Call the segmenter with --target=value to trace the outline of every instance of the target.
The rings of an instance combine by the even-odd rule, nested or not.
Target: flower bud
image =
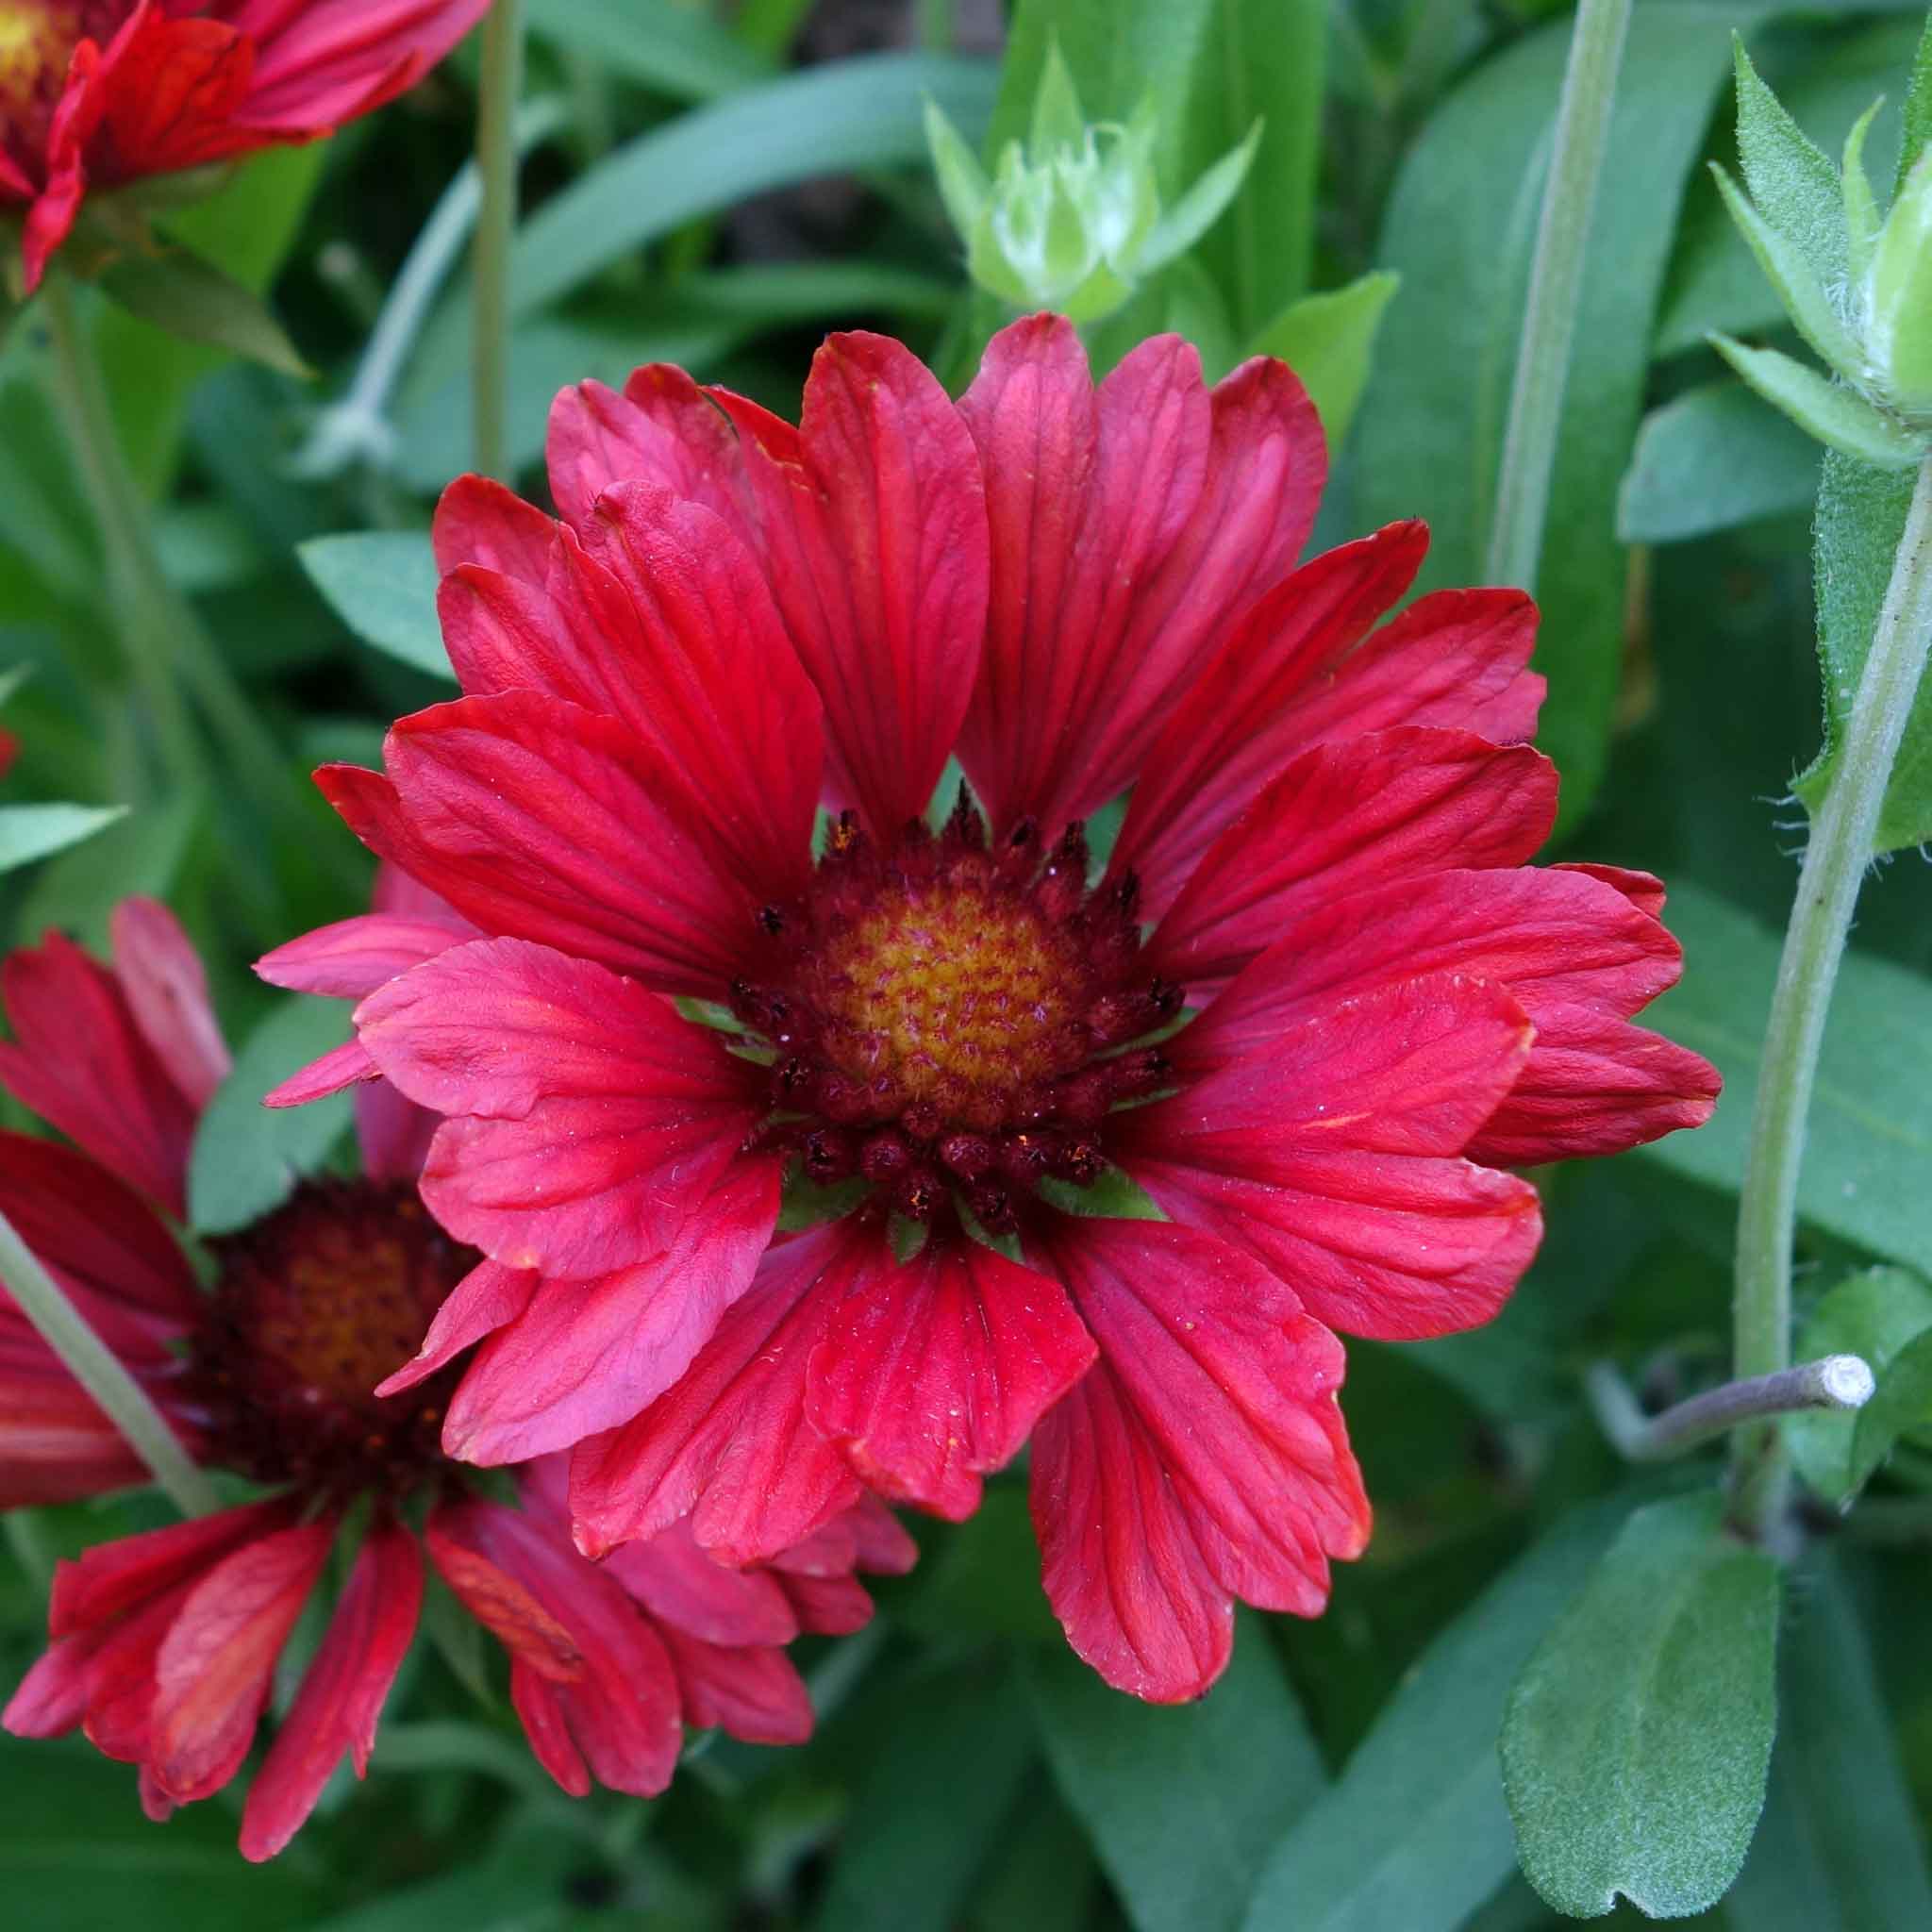
[[[1877,237],[1863,286],[1863,346],[1868,357],[1871,388],[1892,411],[1914,429],[1932,429],[1932,148],[1925,150],[1910,171]]]

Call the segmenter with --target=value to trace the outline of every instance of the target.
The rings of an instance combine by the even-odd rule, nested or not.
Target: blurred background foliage
[[[1548,747],[1565,774],[1560,851],[1664,873],[1690,968],[1657,1024],[1722,1064],[1730,1088],[1714,1126],[1604,1166],[1550,1174],[1547,1247],[1505,1317],[1484,1332],[1410,1348],[1354,1344],[1344,1406],[1378,1510],[1378,1536],[1317,1624],[1250,1617],[1228,1679],[1198,1707],[1154,1711],[1108,1691],[1068,1655],[1044,1607],[1017,1473],[961,1527],[917,1524],[925,1555],[864,1635],[804,1654],[824,1723],[808,1749],[778,1753],[701,1739],[664,1800],[563,1799],[523,1752],[500,1686],[455,1643],[422,1657],[394,1700],[367,1786],[343,1785],[275,1866],[244,1867],[227,1796],[150,1827],[125,1769],[72,1747],[0,1742],[0,1899],[24,1932],[121,1924],[388,1932],[800,1927],[808,1932],[1525,1932],[1557,1922],[1518,1875],[1493,1746],[1507,1685],[1637,1500],[1674,1492],[1688,1474],[1621,1466],[1583,1402],[1581,1371],[1607,1358],[1662,1401],[1724,1374],[1732,1209],[1757,1050],[1803,826],[1790,786],[1820,739],[1808,529],[1817,452],[1724,370],[1705,331],[1778,343],[1785,325],[1701,164],[1736,151],[1727,79],[1734,25],[1802,125],[1831,153],[1874,93],[1899,94],[1924,17],[1914,8],[1639,0],[1603,181],[1540,587]],[[1527,0],[1019,0],[1008,22],[993,0],[529,0],[524,224],[514,249],[510,441],[535,494],[547,401],[562,383],[670,358],[789,412],[822,332],[859,325],[902,334],[958,384],[999,315],[968,289],[925,157],[927,97],[989,155],[1024,123],[1055,36],[1091,114],[1124,117],[1152,85],[1170,197],[1264,120],[1250,175],[1217,226],[1093,333],[1099,361],[1159,327],[1182,328],[1217,371],[1257,347],[1306,358],[1335,411],[1355,405],[1317,541],[1422,513],[1435,530],[1427,584],[1476,581],[1569,15]],[[427,611],[426,518],[471,446],[462,248],[473,207],[474,44],[400,104],[318,149],[263,157],[175,225],[272,305],[320,379],[308,383],[176,342],[103,304],[86,311],[174,575],[300,773],[325,758],[375,762],[384,721],[449,691]],[[111,902],[136,890],[168,897],[202,943],[255,1092],[312,1051],[319,1018],[278,1009],[246,967],[265,942],[357,908],[361,858],[318,800],[304,825],[264,822],[219,764],[196,795],[143,796],[95,537],[46,394],[45,344],[29,311],[0,351],[0,664],[25,672],[0,711],[22,749],[0,797],[132,807],[96,840],[0,880],[0,937],[20,944],[53,924],[99,941]],[[1735,1932],[1902,1932],[1932,1924],[1932,1651],[1924,1641],[1932,1456],[1904,1448],[1847,1524],[1822,1506],[1779,1630],[1783,1717],[1766,1817],[1739,1887],[1707,1921]],[[1932,1274],[1932,876],[1907,852],[1868,887],[1827,1046],[1803,1201],[1804,1302],[1874,1260]],[[154,1517],[133,1501],[8,1518],[0,1577],[0,1677],[11,1683],[39,1646],[52,1560]],[[243,1104],[209,1116],[205,1218],[252,1211],[296,1148]],[[345,554],[310,540],[374,530],[390,541]],[[1896,114],[1872,134],[1874,173],[1890,170]]]

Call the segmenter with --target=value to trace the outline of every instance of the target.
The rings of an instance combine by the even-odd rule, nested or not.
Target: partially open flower
[[[158,175],[203,168],[272,145],[310,141],[382,105],[419,80],[487,10],[489,0],[0,0],[0,210],[24,213],[24,285],[31,291],[71,230],[85,195]]]
[[[6,1727],[26,1737],[82,1729],[102,1751],[140,1766],[142,1801],[155,1818],[223,1788],[241,1771],[269,1704],[278,1658],[341,1541],[356,1556],[322,1641],[252,1781],[242,1817],[242,1850],[262,1859],[287,1844],[345,1754],[364,1770],[385,1698],[417,1628],[426,1555],[455,1594],[509,1652],[512,1698],[536,1755],[562,1787],[657,1793],[670,1781],[688,1723],[770,1743],[802,1740],[812,1711],[782,1647],[803,1631],[850,1631],[871,1614],[855,1569],[905,1569],[911,1541],[879,1505],[845,1512],[763,1569],[729,1570],[706,1556],[682,1523],[595,1567],[571,1546],[561,1466],[519,1472],[520,1507],[480,1493],[438,1443],[455,1368],[397,1395],[375,1388],[414,1356],[446,1294],[479,1260],[432,1222],[414,1193],[410,1150],[421,1142],[392,1092],[364,1116],[365,1176],[307,1184],[258,1224],[211,1243],[215,1282],[206,1294],[148,1197],[178,1213],[190,1135],[226,1062],[194,956],[163,908],[134,900],[117,911],[113,972],[60,940],[8,958],[1,982],[19,1044],[0,1049],[0,1081],[85,1149],[0,1134],[0,1206],[204,1463],[267,1487],[259,1501],[92,1549],[56,1574],[50,1646],[5,1708]],[[79,1498],[141,1481],[141,1465],[0,1290],[0,1507]],[[389,896],[428,924],[435,908],[392,889]]]
[[[1516,1284],[1540,1238],[1536,1191],[1507,1168],[1625,1148],[1707,1116],[1718,1083],[1707,1063],[1630,1022],[1679,972],[1655,879],[1596,867],[1528,867],[1555,815],[1556,773],[1535,750],[1534,606],[1509,590],[1438,592],[1376,629],[1422,562],[1424,528],[1402,523],[1294,570],[1324,470],[1320,425],[1290,371],[1257,359],[1210,391],[1179,339],[1145,342],[1095,390],[1072,326],[1041,315],[1003,331],[957,408],[906,349],[874,336],[834,337],[813,366],[800,428],[665,367],[558,399],[549,451],[558,523],[475,477],[452,486],[437,519],[444,634],[466,695],[398,722],[380,774],[331,766],[320,782],[358,836],[491,935],[411,960],[412,935],[375,919],[294,941],[261,964],[276,984],[354,995],[361,1065],[441,1114],[422,1192],[446,1228],[491,1257],[453,1296],[399,1390],[488,1335],[447,1408],[445,1447],[482,1463],[569,1447],[577,1542],[598,1553],[689,1515],[697,1541],[735,1563],[765,1560],[872,1492],[961,1518],[1027,1438],[1047,1589],[1075,1647],[1112,1682],[1153,1699],[1197,1695],[1227,1662],[1234,1599],[1311,1615],[1370,1520],[1337,1405],[1342,1330],[1386,1338],[1433,1336],[1488,1320]],[[1104,862],[1082,822],[1131,784],[1131,805]],[[967,777],[938,832],[923,817],[952,752]],[[359,1071],[344,1060],[290,1083],[303,1099]],[[824,1224],[778,1234],[785,1187],[799,1216]]]

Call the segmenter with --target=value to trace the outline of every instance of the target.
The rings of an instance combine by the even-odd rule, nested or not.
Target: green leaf
[[[1178,200],[1164,211],[1146,239],[1134,265],[1141,274],[1151,275],[1192,247],[1223,213],[1242,185],[1262,134],[1262,124],[1257,120],[1241,143],[1208,167]]]
[[[1904,530],[1913,481],[1909,472],[1877,469],[1834,452],[1826,457],[1822,474],[1814,531],[1814,579],[1818,607],[1818,645],[1823,675],[1824,731],[1819,757],[1793,781],[1793,791],[1813,812],[1821,804],[1837,763],[1840,738],[1856,695]],[[1875,854],[1915,845],[1932,838],[1932,680],[1925,680],[1915,698],[1888,785],[1874,838]]]
[[[349,1007],[341,1001],[293,996],[279,1003],[247,1038],[231,1071],[202,1115],[193,1140],[189,1174],[190,1222],[199,1234],[230,1233],[274,1210],[289,1197],[300,1177],[320,1169],[351,1121],[353,1097],[346,1091],[295,1108],[265,1109],[261,1097],[300,1068],[343,1043],[349,1036]]]
[[[1144,1705],[1109,1689],[1062,1644],[1028,1655],[1025,1670],[1041,1731],[1059,1789],[1086,1826],[1136,1932],[1235,1932],[1271,1847],[1327,1786],[1321,1757],[1263,1624],[1244,1613],[1228,1672],[1201,1702],[1173,1708]]]
[[[0,807],[0,875],[84,841],[125,815],[126,807],[89,807],[75,804],[49,803]]]
[[[1306,1811],[1280,1840],[1262,1875],[1244,1926],[1250,1932],[1453,1932],[1504,1883],[1515,1867],[1514,1844],[1493,1747],[1506,1695],[1534,1646],[1580,1587],[1624,1517],[1625,1506],[1614,1502],[1575,1512],[1485,1591],[1426,1651],[1407,1676],[1332,1790]]]
[[[1852,1242],[1932,1273],[1932,1196],[1924,1182],[1932,1168],[1932,985],[1917,974],[1853,950],[1845,956],[1823,1045],[1796,1205],[1803,1220]],[[1647,1010],[1644,1023],[1711,1058],[1724,1077],[1724,1091],[1712,1122],[1694,1132],[1670,1135],[1635,1157],[1734,1194],[1741,1177],[1761,1047],[1778,962],[1779,941],[1768,929],[1719,898],[1692,886],[1674,891],[1665,918],[1685,947],[1684,980]]]
[[[1400,285],[1399,275],[1380,270],[1365,275],[1341,289],[1306,296],[1291,305],[1256,337],[1249,353],[1274,356],[1287,362],[1303,381],[1319,411],[1332,457],[1342,447],[1366,384],[1383,313]]]
[[[1907,1342],[1883,1369],[1874,1396],[1857,1415],[1850,1472],[1855,1483],[1861,1485],[1877,1470],[1900,1437],[1932,1424],[1932,1329]]]
[[[682,101],[707,101],[772,77],[773,64],[705,10],[670,0],[627,0],[616,7],[587,0],[525,0],[529,30],[590,60],[596,68]]]
[[[1922,441],[1908,436],[1853,390],[1774,350],[1752,350],[1729,338],[1714,334],[1711,343],[1750,387],[1813,437],[1847,456],[1883,468],[1907,468],[1916,465],[1924,452]]]
[[[298,546],[298,555],[311,580],[346,625],[360,639],[428,675],[453,677],[437,614],[438,575],[430,539],[426,533],[346,533],[312,539]]]
[[[1355,433],[1357,524],[1368,528],[1412,515],[1428,518],[1433,541],[1421,590],[1480,582],[1547,150],[1571,32],[1568,19],[1533,31],[1478,67],[1444,99],[1407,153],[1388,208],[1379,259],[1403,277],[1404,299],[1391,308]],[[1563,771],[1562,824],[1580,818],[1602,774],[1624,648],[1626,559],[1614,536],[1614,506],[1643,403],[1651,329],[1676,210],[1728,60],[1728,23],[1698,8],[1637,8],[1631,24],[1595,216],[1564,406],[1539,591],[1542,614],[1537,664],[1550,681],[1539,741]]]
[[[1511,1692],[1501,1737],[1503,1777],[1526,1876],[1549,1904],[1573,1917],[1601,1916],[1624,1894],[1649,1917],[1693,1915],[1723,1898],[1742,1865],[1762,1806],[1775,1719],[1774,1680],[1779,1572],[1769,1553],[1739,1544],[1723,1531],[1724,1499],[1712,1492],[1657,1502],[1633,1514],[1588,1585],[1539,1646]]]
[[[1883,1932],[1932,1924],[1932,1893],[1920,1822],[1905,1780],[1868,1642],[1836,1563],[1826,1557],[1799,1581],[1797,1607],[1782,1639],[1780,1720],[1764,1814],[1745,1866],[1724,1908],[1730,1932]]]
[[[1820,454],[1813,441],[1779,411],[1767,408],[1743,384],[1726,381],[1689,390],[1645,417],[1618,496],[1618,533],[1624,542],[1670,543],[1810,508],[1817,490]]]
[[[107,950],[111,909],[123,898],[137,894],[165,899],[171,893],[206,804],[200,795],[183,794],[124,817],[92,841],[61,855],[37,875],[18,916],[17,931],[31,935],[55,926],[99,950]]]
[[[130,255],[121,258],[100,276],[100,286],[110,298],[131,313],[175,337],[237,354],[293,377],[308,377],[313,374],[260,298],[214,266],[187,250],[178,248],[153,255]]]
[[[1830,367],[1850,380],[1858,373],[1861,359],[1857,342],[1798,245],[1770,225],[1719,164],[1711,163],[1712,174],[1731,218],[1752,251],[1785,312],[1801,336]]]
[[[1740,37],[1734,41],[1740,159],[1754,202],[1765,221],[1799,253],[1821,291],[1842,287],[1848,275],[1846,214],[1839,172],[1823,150],[1810,141],[1757,75]]]
[[[1873,1370],[1883,1391],[1887,1370],[1902,1349],[1932,1325],[1932,1288],[1903,1269],[1878,1266],[1843,1280],[1824,1295],[1800,1329],[1796,1352],[1803,1360],[1840,1352],[1860,1356]],[[1784,1429],[1797,1467],[1807,1482],[1829,1502],[1844,1503],[1863,1481],[1855,1465],[1854,1443],[1871,1405],[1863,1413],[1805,1412],[1789,1417]]]
[[[1903,134],[1894,192],[1901,188],[1923,152],[1932,141],[1932,16],[1928,16],[1913,58],[1903,114]]]

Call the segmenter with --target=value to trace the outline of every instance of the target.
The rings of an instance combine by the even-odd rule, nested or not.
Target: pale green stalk
[[[510,319],[509,261],[517,213],[518,162],[515,118],[522,79],[523,30],[521,0],[495,0],[484,27],[477,135],[477,158],[483,192],[473,256],[473,418],[475,463],[479,473],[508,481],[508,400]]]

